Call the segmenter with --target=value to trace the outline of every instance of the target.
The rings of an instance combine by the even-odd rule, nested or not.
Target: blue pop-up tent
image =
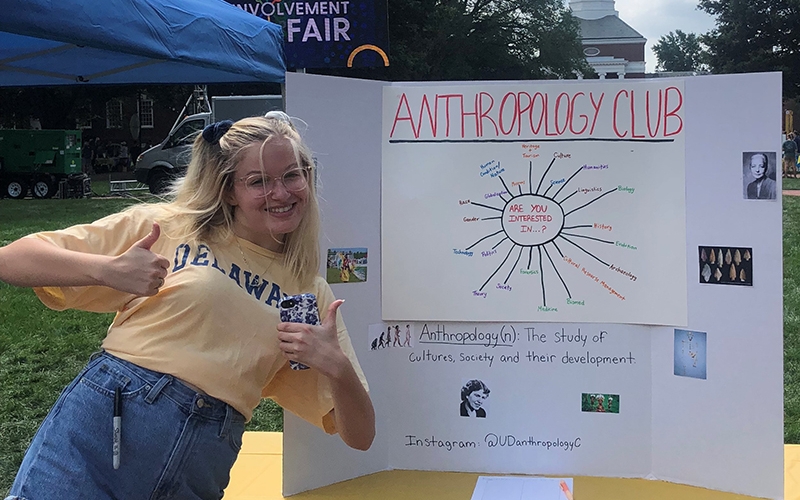
[[[284,82],[285,74],[282,31],[279,26],[245,12],[221,0],[0,0],[0,86],[30,86],[82,84],[183,83]]]

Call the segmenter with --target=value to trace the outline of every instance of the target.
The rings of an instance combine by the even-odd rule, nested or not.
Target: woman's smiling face
[[[236,168],[233,187],[229,202],[234,208],[234,217],[233,230],[236,235],[270,250],[278,252],[282,251],[283,236],[296,230],[306,212],[309,190],[307,180],[301,190],[288,190],[282,177],[289,172],[287,178],[299,175],[307,179],[308,173],[298,162],[292,143],[288,139],[275,137],[264,144],[256,143],[246,148]]]
[[[760,155],[753,155],[750,160],[750,167],[751,173],[755,179],[759,179],[763,177],[766,172],[766,162],[764,156]]]
[[[483,403],[488,396],[483,390],[479,390],[471,393],[467,396],[468,402],[472,409],[476,410],[482,407]]]

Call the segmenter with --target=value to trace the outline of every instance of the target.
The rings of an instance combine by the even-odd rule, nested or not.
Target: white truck
[[[134,174],[137,181],[147,185],[152,194],[162,194],[174,178],[183,174],[191,158],[191,146],[197,134],[205,128],[208,124],[227,119],[236,120],[246,117],[266,114],[269,110],[284,110],[282,95],[222,96],[213,96],[209,101],[206,95],[199,96],[193,95],[187,102],[167,137],[159,144],[141,153],[135,160]],[[186,116],[186,112],[194,101],[195,108],[203,111]]]

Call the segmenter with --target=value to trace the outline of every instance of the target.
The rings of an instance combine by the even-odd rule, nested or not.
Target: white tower
[[[602,18],[611,15],[618,17],[618,11],[615,10],[614,0],[569,0],[569,6],[577,18],[588,20],[593,20]]]

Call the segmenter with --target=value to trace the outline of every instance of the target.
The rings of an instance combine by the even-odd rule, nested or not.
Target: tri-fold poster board
[[[336,296],[348,299],[341,310],[369,383],[377,417],[377,438],[370,452],[357,452],[287,413],[284,434],[284,493],[288,495],[373,472],[396,469],[572,476],[584,475],[651,478],[772,499],[783,498],[783,413],[781,200],[768,192],[781,182],[775,153],[780,147],[781,74],[755,74],[634,80],[392,83],[297,74],[287,74],[287,112],[309,124],[304,135],[317,156],[323,215],[322,251],[357,247],[365,280],[332,280]]]

